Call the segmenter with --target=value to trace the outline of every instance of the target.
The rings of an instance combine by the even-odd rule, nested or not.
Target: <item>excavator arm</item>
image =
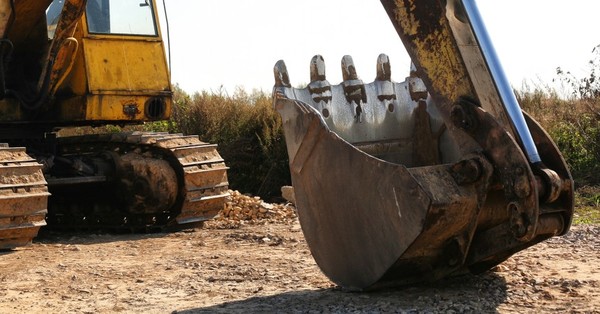
[[[407,50],[419,69],[419,75],[424,81],[433,99],[447,121],[459,128],[470,133],[478,144],[495,156],[494,151],[500,149],[485,144],[493,135],[485,131],[485,126],[476,129],[467,123],[471,119],[468,106],[475,106],[489,114],[515,139],[526,158],[533,175],[529,177],[530,185],[536,185],[537,197],[542,203],[552,203],[571,190],[572,180],[566,167],[557,149],[541,146],[532,133],[540,133],[540,126],[529,126],[533,121],[522,112],[512,89],[501,67],[474,0],[428,1],[404,1],[393,1],[381,0],[398,32]],[[494,163],[505,163],[507,167],[497,170],[506,179],[514,175],[507,172],[509,168],[516,168],[517,161],[508,161],[512,156],[503,156]],[[521,212],[532,225],[539,215],[532,209],[527,212],[528,205],[520,203]],[[534,230],[528,226],[522,226],[529,229],[521,236],[530,240],[533,236]],[[517,191],[513,191],[515,200],[524,200]],[[570,212],[566,217],[567,229],[570,224]],[[408,20],[411,26],[401,25]],[[472,99],[476,101],[470,103],[464,99]]]
[[[366,84],[359,78],[351,57],[345,56],[342,61],[343,83],[333,86],[326,80],[324,59],[317,55],[311,62],[311,82],[305,89],[292,88],[283,60],[275,65],[275,107],[282,117],[300,222],[313,256],[324,273],[334,282],[349,289],[364,290],[384,286],[432,280],[467,271],[476,272],[487,270],[516,252],[551,237],[568,232],[573,212],[573,181],[562,156],[546,132],[530,117],[521,111],[502,71],[473,0],[381,0],[414,64],[410,76],[400,83],[392,81],[388,56],[380,55],[377,61],[377,76],[374,82]]]
[[[53,37],[48,46],[46,22],[46,11],[51,1],[16,0],[16,1],[2,0],[0,4],[0,13],[3,17],[0,21],[0,36],[2,36],[2,43],[9,50],[3,54],[1,62],[5,63],[9,55],[24,56],[18,62],[14,62],[13,72],[23,71],[30,72],[27,78],[23,78],[15,85],[23,87],[32,85],[36,87],[7,89],[5,82],[6,73],[3,68],[1,72],[3,83],[0,92],[3,98],[7,95],[17,98],[22,108],[29,111],[37,110],[48,105],[60,84],[70,72],[79,46],[78,42],[73,36],[76,27],[85,10],[87,0],[65,0],[58,16]],[[51,5],[58,6],[60,1],[56,1]],[[30,66],[39,64],[39,72],[36,66]]]

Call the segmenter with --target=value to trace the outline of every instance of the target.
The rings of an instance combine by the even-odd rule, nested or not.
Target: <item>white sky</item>
[[[374,80],[376,59],[380,52],[390,55],[393,81],[402,81],[408,75],[410,62],[403,46],[380,2],[376,0],[307,0],[300,1],[284,0],[165,0],[169,14],[172,64],[172,80],[188,92],[207,90],[217,91],[221,86],[231,93],[239,86],[247,90],[258,89],[270,92],[274,82],[272,69],[277,60],[285,59],[293,86],[309,83],[309,62],[313,55],[320,54],[326,59],[328,81],[335,85],[341,81],[340,60],[346,53],[353,57],[359,75],[366,83]],[[591,49],[600,43],[600,0],[505,0],[501,1],[477,0],[478,6],[509,80],[514,87],[520,88],[525,80],[531,85],[550,84],[559,66],[580,76],[587,74],[587,63],[592,57]],[[167,30],[163,22],[163,34]]]

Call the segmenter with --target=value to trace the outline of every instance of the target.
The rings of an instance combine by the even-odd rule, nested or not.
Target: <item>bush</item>
[[[166,127],[173,126],[178,131],[187,134],[198,134],[203,141],[218,144],[220,153],[230,168],[229,173],[230,188],[270,199],[280,196],[280,186],[289,185],[291,180],[289,173],[287,153],[283,136],[283,132],[279,116],[272,107],[271,97],[263,92],[246,93],[243,89],[238,89],[231,97],[222,90],[216,93],[203,91],[190,96],[176,86],[174,97],[173,123]]]
[[[600,114],[600,99],[585,99],[573,98],[569,100],[561,99],[554,94],[537,89],[533,91],[522,91],[517,93],[520,102],[525,111],[529,112],[549,133],[559,148],[567,162],[578,185],[600,184],[600,178],[596,174],[600,169]]]
[[[572,93],[572,100],[576,103],[575,109],[565,113],[566,118],[564,123],[560,124],[556,131],[557,141],[561,143],[575,176],[584,184],[600,185],[600,178],[597,174],[600,169],[600,76],[600,44],[592,50],[593,57],[588,63],[589,68],[587,77],[577,78],[569,72],[564,72],[561,68],[557,69],[558,79],[570,86]]]
[[[558,80],[567,85],[571,90],[572,94],[576,99],[589,100],[597,100],[600,96],[600,77],[598,76],[600,72],[600,44],[592,49],[593,58],[588,61],[589,73],[586,77],[580,78],[575,77],[571,72],[567,71],[565,72],[562,68],[558,67],[556,71],[557,72]]]

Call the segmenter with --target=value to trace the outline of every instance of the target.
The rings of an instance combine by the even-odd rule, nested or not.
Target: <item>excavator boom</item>
[[[434,280],[453,274],[484,271],[503,261],[516,252],[551,237],[568,232],[573,213],[573,182],[563,158],[546,132],[530,117],[519,108],[500,66],[473,0],[383,0],[381,1],[414,63],[408,78],[400,83],[391,80],[389,57],[385,55],[378,56],[376,81],[366,84],[359,77],[350,56],[342,58],[343,83],[333,86],[326,80],[324,59],[316,55],[311,62],[311,81],[306,88],[293,88],[283,60],[275,65],[275,107],[282,117],[299,217],[307,242],[318,265],[331,280],[347,289],[366,290],[384,286]]]

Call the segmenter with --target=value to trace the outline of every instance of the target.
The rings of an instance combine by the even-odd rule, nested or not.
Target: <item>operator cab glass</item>
[[[47,20],[48,38],[52,39],[54,36],[55,31],[58,21],[62,8],[64,5],[64,0],[54,0],[50,5],[46,11]]]
[[[88,0],[86,11],[89,33],[100,34],[138,35],[145,36],[157,36],[157,30],[154,17],[152,2],[148,0]]]
[[[151,0],[87,0],[86,12],[88,28],[88,32],[92,34],[112,34],[123,35],[146,36],[158,36],[154,12]],[[53,38],[55,29],[59,19],[65,0],[54,0],[46,12],[47,16],[48,30],[49,38]]]
[[[129,35],[152,36],[157,36],[156,24],[154,18],[154,9],[151,1],[147,0],[88,0],[86,11],[88,26],[88,31],[93,34],[110,34]]]

